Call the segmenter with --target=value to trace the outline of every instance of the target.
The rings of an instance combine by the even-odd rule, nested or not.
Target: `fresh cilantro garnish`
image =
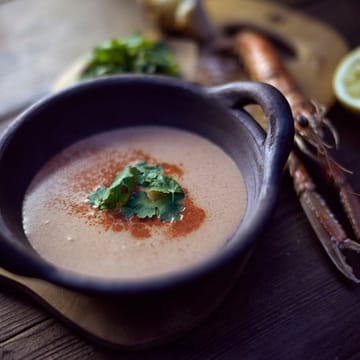
[[[185,197],[184,193],[178,193],[171,196],[167,195],[165,196],[161,196],[152,200],[149,197],[146,192],[142,191],[134,193],[130,200],[123,208],[123,212],[126,217],[131,217],[135,215],[141,219],[146,218],[159,217],[161,221],[165,221],[170,222],[174,220],[181,220],[181,212],[185,209],[181,202]]]
[[[80,76],[81,79],[95,78],[100,76],[125,73],[161,74],[171,76],[179,76],[180,74],[178,65],[175,61],[169,49],[165,43],[161,41],[152,41],[139,35],[132,35],[122,39],[114,39],[106,41],[94,48],[87,60],[85,67]]]
[[[154,193],[170,194],[173,200],[174,198],[176,193],[179,194],[179,193],[183,193],[183,191],[181,187],[175,180],[170,177],[161,175],[160,175],[150,183],[148,188],[148,192],[152,193]]]
[[[164,175],[164,171],[162,167],[158,165],[152,165],[145,162],[141,162],[127,167],[116,176],[112,184],[108,187],[102,186],[88,196],[88,202],[95,207],[101,210],[119,208],[121,207],[124,215],[129,218],[135,216],[142,219],[146,218],[159,217],[161,221],[165,221],[169,222],[181,219],[181,213],[184,209],[182,202],[185,198],[184,192],[180,185],[172,178]]]
[[[130,167],[126,167],[124,170],[117,174],[112,184],[107,188],[103,186],[99,187],[96,191],[92,193],[88,196],[88,200],[90,204],[101,210],[106,209],[113,209],[117,207],[121,206],[128,202],[131,195],[135,188],[137,180],[136,175],[132,171]]]
[[[133,166],[132,167],[132,171],[136,174],[137,178],[138,185],[145,186],[149,186],[149,184],[155,181],[159,176],[163,175],[164,172],[162,167],[158,165],[150,165],[145,161],[137,163]]]

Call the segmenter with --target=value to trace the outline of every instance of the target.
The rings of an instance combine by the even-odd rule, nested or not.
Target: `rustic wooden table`
[[[81,336],[51,315],[28,296],[4,283],[0,287],[0,359],[73,359],[77,358],[104,359],[116,358],[127,359],[345,359],[360,359],[360,288],[348,282],[334,270],[303,215],[294,195],[289,179],[285,176],[277,210],[270,225],[264,233],[245,271],[224,303],[211,317],[190,333],[172,344],[143,353],[125,354],[102,348]],[[57,75],[76,58],[102,39],[123,34],[130,28],[141,31],[143,22],[132,0],[62,0],[0,0],[0,130],[21,110],[48,91]],[[330,24],[346,38],[351,48],[360,45],[360,23],[358,19],[360,4],[358,0],[320,0],[316,1],[284,0],[289,6],[314,16]],[[360,118],[352,115],[336,104],[329,114],[340,132],[341,148],[337,156],[345,166],[356,171],[350,180],[356,191],[360,193],[360,155],[359,150]]]

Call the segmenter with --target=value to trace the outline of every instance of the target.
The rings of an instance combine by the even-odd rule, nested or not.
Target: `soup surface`
[[[23,224],[26,235],[34,248],[42,257],[59,266],[77,272],[100,277],[117,278],[147,277],[180,270],[214,255],[225,243],[240,223],[246,206],[246,191],[242,176],[232,159],[217,146],[196,134],[173,128],[152,126],[127,128],[99,134],[77,142],[52,158],[36,175],[27,191],[23,206]],[[186,197],[181,220],[170,223],[154,219],[125,218],[119,211],[96,210],[87,203],[87,195],[100,186],[109,186],[117,173],[130,164],[145,160],[150,164],[161,164],[166,174],[173,177],[185,189]]]

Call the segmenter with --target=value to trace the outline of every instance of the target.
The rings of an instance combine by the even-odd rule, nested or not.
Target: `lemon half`
[[[337,98],[343,105],[352,110],[356,112],[360,113],[360,47],[353,50],[346,55],[340,62],[335,71],[333,79],[333,86],[335,94]]]

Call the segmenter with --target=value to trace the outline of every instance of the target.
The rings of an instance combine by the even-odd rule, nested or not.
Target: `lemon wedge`
[[[353,50],[346,55],[340,62],[337,67],[334,74],[333,81],[333,86],[335,94],[340,103],[341,103],[346,107],[360,114],[360,47]]]

